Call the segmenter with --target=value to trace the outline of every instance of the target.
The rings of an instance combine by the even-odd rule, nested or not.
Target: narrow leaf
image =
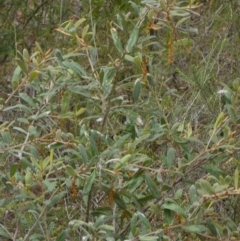
[[[83,69],[83,67],[78,64],[79,63],[73,62],[63,61],[62,64],[66,67],[74,71],[74,73],[75,73],[80,76],[87,76],[87,72]]]
[[[174,217],[173,212],[172,211],[168,209],[164,209],[164,219],[167,224],[170,225]]]
[[[136,43],[138,39],[139,31],[139,27],[137,26],[136,25],[132,32],[126,46],[126,49],[127,53],[131,52]]]
[[[125,209],[123,210],[127,209],[127,207],[125,203],[118,193],[115,192],[113,195],[114,202],[122,209]]]
[[[239,171],[237,167],[234,173],[234,186],[237,191],[239,184]]]
[[[26,103],[32,107],[36,108],[38,106],[36,104],[30,96],[25,93],[20,93],[19,95],[21,99],[25,101]]]
[[[191,225],[187,226],[182,226],[182,229],[185,231],[193,233],[206,233],[204,232],[208,231],[206,227],[202,225]]]
[[[175,158],[175,149],[173,148],[169,148],[167,152],[167,165],[168,167],[172,166],[173,162]]]
[[[79,94],[88,98],[92,97],[92,94],[87,90],[81,86],[68,86],[68,88],[67,86],[68,90],[74,93]]]
[[[62,200],[65,195],[66,195],[66,191],[63,191],[61,192],[56,195],[51,199],[50,200],[46,200],[45,203],[48,207],[48,209],[50,209],[55,205],[61,200]]]
[[[84,18],[79,19],[76,23],[74,23],[75,28],[77,28],[85,21],[87,20]]]
[[[23,61],[17,58],[16,61],[20,68],[21,68],[22,72],[25,72],[23,73],[27,74],[27,67]]]
[[[25,63],[27,64],[29,60],[29,54],[27,49],[25,48],[24,47],[23,54],[23,58]]]
[[[145,180],[150,191],[155,198],[160,199],[161,197],[159,193],[158,187],[157,186],[152,179],[149,173],[147,171],[145,174]]]
[[[89,29],[89,25],[87,25],[83,28],[82,33],[82,38],[84,39],[87,34]]]
[[[12,83],[12,88],[15,90],[18,86],[21,76],[21,73],[22,71],[19,65],[14,71],[11,83]]]
[[[145,225],[147,227],[145,228],[150,228],[151,226],[151,225],[146,217],[143,213],[139,212],[137,212],[138,216],[141,221],[141,223]]]
[[[122,169],[120,168],[122,167],[131,159],[132,155],[130,154],[125,155],[123,158],[121,158],[117,163],[114,168],[114,170]]]
[[[87,153],[83,145],[81,143],[79,146],[80,153],[83,160],[84,164],[87,164],[89,160],[88,157]]]
[[[66,168],[66,170],[69,176],[76,177],[77,176],[77,172],[69,165],[67,165]]]
[[[96,171],[94,170],[89,177],[87,181],[87,182],[84,187],[83,192],[84,195],[88,195],[91,189],[96,177]]]
[[[14,175],[16,172],[18,168],[18,164],[16,163],[14,163],[10,168],[10,177],[14,176]]]
[[[206,221],[206,225],[207,227],[213,235],[213,236],[217,237],[218,233],[218,232],[215,225],[214,224],[210,218],[209,217]]]
[[[159,240],[159,237],[157,236],[139,236],[139,240],[142,241],[155,241]]]
[[[194,185],[191,185],[190,189],[189,190],[189,196],[192,204],[193,203],[197,200],[197,194],[196,189]]]
[[[10,234],[7,233],[4,228],[0,226],[0,237],[5,238],[9,240],[12,240],[12,236],[11,238]]]
[[[134,237],[136,235],[136,231],[137,219],[137,215],[138,214],[134,213],[131,219],[130,224],[130,229]]]
[[[123,48],[120,40],[118,36],[117,30],[115,28],[111,28],[111,35],[115,46],[120,53],[123,54]]]
[[[141,88],[141,82],[139,78],[135,81],[133,92],[133,97],[134,103],[137,102],[140,94]]]
[[[72,96],[70,92],[69,91],[65,91],[61,101],[61,112],[62,114],[67,112],[70,108],[70,104],[71,96]]]
[[[223,112],[221,112],[218,116],[216,122],[214,124],[214,129],[216,129],[221,125],[222,125],[225,118],[223,117],[225,117]]]
[[[186,214],[184,210],[177,204],[173,202],[166,202],[160,207],[163,209],[167,209],[175,212],[179,214],[185,218],[186,218]]]
[[[216,194],[215,191],[209,182],[203,179],[201,179],[200,182],[200,184],[205,193],[206,194],[208,194],[213,195],[211,194]]]

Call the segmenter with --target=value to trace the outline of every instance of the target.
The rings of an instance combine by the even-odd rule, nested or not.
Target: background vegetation
[[[239,94],[240,90],[239,67],[239,3],[235,1],[177,1],[173,0],[99,1],[49,1],[4,1],[0,2],[1,45],[0,50],[1,78],[0,109],[0,177],[1,181],[0,204],[0,240],[143,240],[239,240],[239,128]]]

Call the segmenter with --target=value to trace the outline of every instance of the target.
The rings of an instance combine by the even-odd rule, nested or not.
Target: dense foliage
[[[0,205],[1,211],[0,232],[1,240],[133,240],[149,241],[166,240],[239,240],[239,217],[238,204],[240,191],[239,186],[239,96],[240,87],[239,70],[236,49],[239,41],[236,24],[239,18],[237,14],[238,4],[231,1],[155,1],[75,1],[64,7],[62,1],[41,1],[39,5],[32,1],[26,1],[28,5],[0,2],[8,14],[19,13],[23,20],[13,23],[7,35],[9,39],[9,49],[0,49],[6,72],[12,71],[11,83],[2,92],[0,100],[1,115],[0,136],[1,186]],[[24,38],[34,32],[34,41],[27,45]],[[10,60],[16,51],[14,71]],[[34,27],[36,23],[45,25],[44,29]]]

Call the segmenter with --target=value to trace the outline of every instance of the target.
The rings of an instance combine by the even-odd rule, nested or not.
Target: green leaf
[[[55,226],[55,224],[52,220],[49,225],[48,223],[48,225],[47,230],[50,235],[51,235]]]
[[[70,230],[66,229],[62,231],[61,232],[56,239],[56,241],[65,241],[67,236],[69,232],[69,231]]]
[[[41,47],[38,42],[35,42],[36,47],[38,51],[39,51],[42,55],[43,51]]]
[[[236,80],[235,78],[232,84],[234,90],[237,91],[238,91],[238,89],[240,85],[240,78],[236,78]]]
[[[183,226],[182,229],[187,232],[194,233],[204,233],[208,231],[208,230],[205,226],[201,225],[191,225],[187,226]]]
[[[135,27],[132,32],[126,46],[126,52],[129,53],[130,53],[137,42],[139,33],[139,26],[135,26]]]
[[[20,160],[20,164],[22,168],[26,169],[28,167],[33,171],[35,171],[35,169],[33,165],[31,164],[29,160],[24,157]]]
[[[203,168],[208,173],[217,177],[221,175],[221,176],[225,176],[226,175],[223,170],[222,170],[218,167],[215,165],[210,164],[206,164]]]
[[[47,180],[43,180],[43,183],[47,189],[47,192],[51,192],[50,193],[54,192],[56,188],[58,183],[56,182],[58,181],[50,181],[46,179]]]
[[[232,219],[228,218],[227,217],[224,221],[225,226],[226,226],[232,231],[238,230],[237,229],[238,227],[235,222],[232,221]]]
[[[134,86],[133,93],[133,97],[134,103],[137,102],[140,94],[141,88],[141,82],[139,78],[135,81]]]
[[[160,5],[162,10],[166,11],[167,9],[167,4],[165,0],[160,0]]]
[[[198,193],[198,194],[202,196],[207,194],[209,194],[205,192],[199,182],[196,182],[195,186]]]
[[[158,241],[159,239],[159,237],[157,236],[139,236],[139,240],[142,241]]]
[[[83,67],[78,64],[79,63],[73,62],[63,61],[62,64],[66,67],[72,70],[73,70],[73,72],[82,77],[84,77],[88,75],[86,71],[83,68]]]
[[[98,227],[98,230],[104,230],[112,232],[114,232],[114,230],[115,230],[113,226],[105,224],[101,225]]]
[[[116,69],[112,67],[103,67],[102,70],[103,74],[102,81],[102,85],[104,98],[107,98],[111,92],[113,84],[113,81],[115,77],[116,73]]]
[[[142,224],[144,224],[146,228],[150,228],[151,226],[150,222],[148,220],[144,214],[138,211],[137,214]]]
[[[26,131],[19,127],[13,127],[13,129],[18,131],[26,135],[28,134]]]
[[[37,133],[38,134],[35,126],[31,125],[28,127],[28,130],[29,136],[35,138],[33,137],[37,137]]]
[[[168,191],[172,189],[174,187],[169,185],[165,183],[164,183],[161,189],[162,192]]]
[[[186,16],[188,17],[184,17],[182,18],[176,23],[175,28],[179,27],[183,22],[187,21],[190,17],[191,16]]]
[[[79,150],[84,163],[85,164],[87,164],[89,160],[88,157],[87,153],[83,145],[81,143],[79,146]]]
[[[74,24],[75,28],[78,28],[85,20],[86,22],[86,18],[82,18],[80,19],[75,23]]]
[[[91,155],[93,156],[97,156],[98,154],[98,146],[95,140],[93,133],[91,131],[91,135],[89,137],[90,146],[91,150]],[[97,137],[96,140],[98,139]]]
[[[178,189],[174,195],[174,200],[178,200],[181,199],[183,193],[183,189]]]
[[[96,171],[94,170],[89,177],[86,184],[85,185],[83,189],[83,193],[84,195],[88,195],[90,193],[91,189],[96,177]]]
[[[137,177],[132,178],[130,181],[125,183],[124,187],[127,187],[130,193],[132,193],[141,185],[144,180],[145,179],[141,176],[137,176]]]
[[[39,170],[41,170],[41,167],[37,161],[32,157],[30,157],[30,159],[33,165]]]
[[[167,163],[166,163],[168,167],[172,166],[173,162],[175,158],[175,152],[176,152],[174,148],[169,148],[167,152]]]
[[[216,122],[214,124],[214,128],[215,130],[222,125],[225,119],[225,116],[223,112],[221,112],[218,116]]]
[[[32,110],[28,107],[22,104],[18,104],[14,106],[10,106],[4,109],[4,111],[8,111],[9,110],[18,108],[23,110],[31,114],[32,114]]]
[[[48,111],[44,111],[46,112],[41,112],[43,113],[33,115],[28,118],[30,120],[38,120],[45,117],[50,116],[48,115],[52,112]]]
[[[6,232],[4,228],[0,226],[0,237],[1,237],[12,240],[13,237],[12,237]]]
[[[152,179],[149,173],[147,171],[145,174],[145,180],[150,191],[155,198],[160,199],[161,197],[159,193],[158,187],[157,186]]]
[[[183,217],[186,218],[186,214],[184,210],[177,204],[175,202],[171,202],[170,199],[166,201],[161,207],[161,209],[167,209],[175,212],[179,214]]]
[[[206,227],[209,229],[213,236],[217,237],[218,236],[218,232],[215,225],[214,224],[210,218],[207,218],[206,223]]]
[[[129,55],[125,54],[124,57],[124,59],[130,62],[134,63],[134,57],[133,57]]]
[[[30,168],[27,168],[27,170],[25,176],[25,183],[27,187],[31,185],[32,179],[32,172]]]
[[[92,95],[88,90],[81,86],[68,86],[67,89],[72,92],[78,94],[79,94],[88,98],[92,97]]]
[[[15,164],[11,165],[10,170],[10,177],[14,176],[14,174],[15,174],[17,170],[19,165],[17,163],[13,163]]]
[[[173,212],[172,211],[168,209],[164,209],[164,219],[167,224],[170,225],[174,217]]]
[[[172,18],[177,16],[180,17],[186,17],[190,15],[191,14],[187,11],[183,9],[183,10],[179,8],[180,9],[171,10],[170,13],[170,17]]]
[[[23,59],[26,65],[27,63],[28,65],[28,62],[30,58],[28,51],[25,47],[23,50]]]
[[[0,199],[0,206],[1,208],[4,204],[6,200],[6,198],[2,198],[4,199]]]
[[[77,176],[77,172],[69,165],[67,165],[66,168],[66,170],[69,176],[76,177]]]
[[[82,31],[82,37],[84,40],[85,37],[88,33],[89,28],[89,24],[85,26]]]
[[[27,67],[23,61],[17,58],[16,61],[19,66],[21,69],[23,73],[27,74],[28,70],[27,72]]]
[[[5,132],[0,132],[1,134],[1,142],[5,143],[6,144],[11,144],[11,136],[9,132],[7,132],[3,131]],[[25,131],[24,134],[27,134]]]
[[[61,101],[61,112],[62,114],[67,112],[70,108],[70,104],[71,96],[72,96],[70,92],[69,91],[65,91]]]
[[[124,51],[120,40],[118,36],[117,30],[115,28],[111,28],[111,34],[114,44],[119,52],[120,52],[122,55]]]
[[[138,214],[134,213],[131,219],[130,224],[130,229],[134,237],[136,235],[136,231],[137,221],[137,215]]]
[[[216,193],[215,191],[209,182],[203,179],[200,180],[200,184],[202,188],[202,189],[205,193],[206,194],[211,194],[209,195],[216,194]]]
[[[116,170],[120,169],[131,159],[132,155],[130,154],[128,154],[126,155],[119,160],[116,164],[114,168],[114,170]]]
[[[189,196],[192,204],[193,203],[197,200],[197,194],[196,189],[194,185],[191,185],[190,189],[189,190]]]
[[[37,108],[37,105],[36,104],[30,96],[25,93],[21,93],[20,92],[19,97],[22,99],[28,104],[32,107],[35,108]]]
[[[236,168],[234,174],[234,186],[235,190],[237,190],[239,186],[239,172],[238,168]]]
[[[44,201],[45,205],[46,204],[48,208],[48,210],[52,208],[54,206],[61,200],[62,200],[64,196],[65,196],[67,192],[65,191],[63,191],[59,193],[52,198],[52,199]]]
[[[17,118],[17,121],[25,124],[29,124],[29,121],[25,118]]]
[[[77,117],[83,114],[86,110],[86,108],[81,108],[77,111],[76,112],[75,114]]]
[[[181,30],[184,32],[198,35],[199,33],[198,28],[197,28],[188,27]]]
[[[127,208],[126,204],[125,203],[118,193],[116,192],[114,192],[113,197],[115,203],[122,209],[126,210]]]
[[[60,50],[58,49],[56,49],[55,54],[56,58],[57,56],[58,61],[62,62],[63,60],[64,62],[64,59]]]
[[[21,79],[21,75],[22,71],[19,65],[14,71],[13,76],[11,81],[13,90],[14,90],[18,87],[20,79]]]
[[[173,44],[175,47],[178,46],[192,46],[193,44],[193,40],[192,39],[184,38],[185,39],[180,39],[176,41],[173,42]]]

